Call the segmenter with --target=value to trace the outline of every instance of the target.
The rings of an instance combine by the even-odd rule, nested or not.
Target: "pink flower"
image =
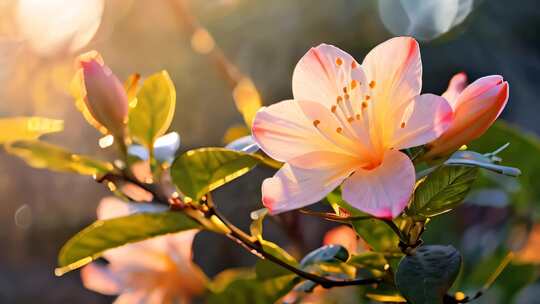
[[[261,109],[256,115],[252,130],[255,140],[268,155],[285,164],[273,177],[265,180],[262,186],[262,202],[274,214],[302,207],[317,202],[342,183],[343,198],[356,208],[380,218],[396,218],[408,204],[415,182],[415,171],[411,160],[399,150],[421,145],[434,140],[445,131],[452,119],[452,109],[444,98],[430,94],[420,95],[422,70],[418,43],[410,37],[397,37],[376,46],[366,57],[361,65],[347,53],[333,46],[324,44],[310,50],[299,62],[294,71],[292,83],[294,99],[283,101]]]
[[[85,287],[96,292],[109,295],[119,295],[115,303],[184,303],[189,302],[191,298],[204,292],[204,286],[207,280],[205,275],[192,261],[192,242],[197,230],[190,230],[183,232],[166,235],[131,244],[105,251],[103,255],[110,263],[106,266],[95,263],[85,266],[81,271],[81,276]],[[144,204],[126,204],[115,198],[105,198],[100,204],[98,211],[98,218],[103,219],[127,215],[134,211],[131,207]]]
[[[128,117],[128,99],[124,87],[120,81],[104,63],[100,55],[95,50],[81,55],[77,58],[77,66],[79,69],[76,75],[73,89],[76,98],[84,101],[88,113],[82,112],[88,120],[103,133],[110,133],[118,137],[123,137]]]
[[[458,149],[463,145],[468,143],[484,134],[497,118],[503,110],[507,102],[509,95],[509,85],[501,76],[495,75],[483,77],[475,81],[471,84],[467,86],[467,76],[463,73],[458,73],[450,81],[448,89],[442,96],[448,100],[454,111],[454,120],[446,132],[436,140],[428,145],[429,151],[426,155],[426,157],[442,156],[450,153]]]

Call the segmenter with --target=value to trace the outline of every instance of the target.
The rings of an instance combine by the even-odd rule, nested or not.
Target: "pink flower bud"
[[[106,129],[106,132],[118,137],[123,137],[128,116],[128,99],[124,88],[119,80],[104,63],[100,55],[95,51],[91,51],[78,57],[77,61],[78,71],[80,96],[83,100],[89,113],[96,122]]]
[[[509,94],[509,85],[500,75],[495,75],[483,77],[466,86],[467,79],[465,73],[461,73],[454,76],[451,80],[448,89],[442,96],[448,100],[454,111],[454,119],[449,128],[436,140],[428,144],[429,151],[426,155],[427,159],[448,154],[458,149],[463,145],[468,143],[484,134],[497,118],[504,108],[507,102]]]

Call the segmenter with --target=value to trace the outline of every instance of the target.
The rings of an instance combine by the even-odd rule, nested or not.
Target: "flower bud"
[[[487,76],[479,79],[467,86],[465,73],[461,73],[454,76],[450,82],[448,89],[442,96],[448,100],[454,111],[454,119],[449,128],[438,138],[427,145],[428,151],[425,157],[430,158],[446,155],[458,149],[463,145],[468,143],[484,134],[497,118],[504,108],[507,102],[509,94],[509,85],[501,76],[497,75]]]
[[[78,57],[77,62],[78,71],[75,80],[75,92],[76,98],[84,101],[84,104],[79,105],[85,116],[90,123],[104,133],[108,133],[112,134],[116,137],[123,137],[128,117],[128,99],[124,88],[119,80],[104,63],[100,55],[95,51],[91,51]]]

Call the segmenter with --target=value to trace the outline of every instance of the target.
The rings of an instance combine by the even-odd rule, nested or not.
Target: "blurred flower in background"
[[[446,33],[463,22],[472,11],[474,7],[474,0],[379,0],[379,11],[382,21],[388,30],[395,35],[408,35],[413,36],[421,40],[432,40]]]
[[[32,48],[37,53],[43,56],[59,55],[57,53],[72,53],[77,51],[87,45],[96,33],[100,25],[104,7],[104,0],[49,0],[45,1],[37,0],[19,0],[17,6],[16,20],[20,34],[20,38]]]
[[[189,230],[178,233],[166,235],[127,245],[104,252],[103,256],[108,260],[109,264],[105,266],[95,263],[85,266],[81,271],[84,287],[100,293],[110,295],[120,295],[115,303],[171,303],[189,303],[191,298],[202,293],[207,279],[203,272],[192,261],[192,241],[199,230]],[[102,200],[98,209],[98,219],[104,219],[125,216],[137,211],[137,204],[129,204],[113,197],[109,197]],[[155,206],[141,204],[140,207],[146,208]]]

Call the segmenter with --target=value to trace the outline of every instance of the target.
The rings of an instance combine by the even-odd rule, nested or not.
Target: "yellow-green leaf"
[[[50,119],[41,117],[9,117],[9,118],[0,118],[0,128],[3,132],[0,132],[0,144],[13,141],[24,140],[31,140],[39,138],[43,134],[58,132],[63,130],[63,121],[61,120]]]
[[[28,165],[37,168],[44,168],[52,171],[77,173],[83,175],[93,175],[106,173],[113,170],[113,165],[107,162],[93,159],[87,156],[72,153],[60,147],[40,141],[18,141],[6,145],[6,151],[11,154],[17,156],[26,161]]]
[[[201,228],[199,224],[182,212],[165,211],[157,213],[141,213],[127,216],[104,220],[98,220],[75,235],[63,246],[59,254],[58,261],[60,267],[54,272],[58,275],[60,275],[83,266],[87,264],[101,255],[103,251],[121,246],[130,243],[140,241],[157,236],[197,228]]]
[[[173,182],[183,194],[196,201],[200,200],[207,193],[245,174],[262,161],[260,156],[236,151],[223,148],[199,148],[201,149],[190,150],[175,159],[171,167],[171,174]]]
[[[170,125],[174,116],[176,100],[176,91],[173,83],[166,71],[162,71],[147,78],[143,83],[134,100],[130,101],[129,122],[129,127],[130,135],[136,140],[148,147],[152,146],[155,140],[166,132]]]

